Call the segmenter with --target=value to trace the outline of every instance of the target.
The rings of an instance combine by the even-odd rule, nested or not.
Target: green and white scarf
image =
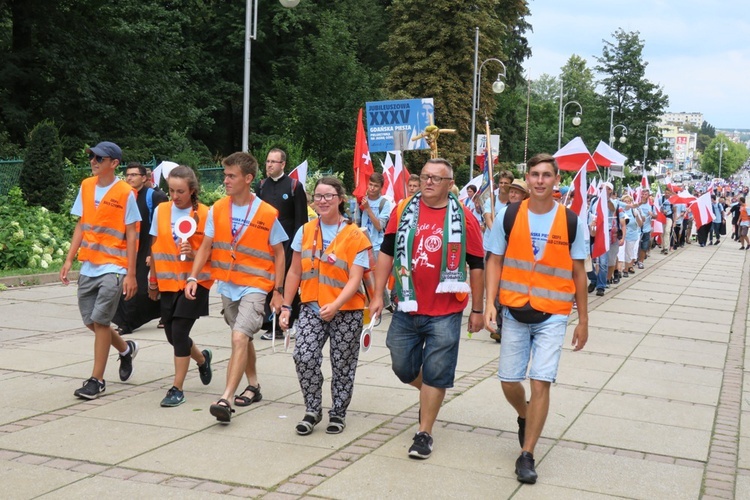
[[[466,281],[466,253],[465,214],[458,199],[453,193],[449,193],[443,232],[443,245],[440,276],[440,280],[435,293],[470,293],[470,287]],[[414,238],[418,224],[421,193],[417,193],[404,208],[400,218],[396,236],[396,243],[394,259],[394,273],[396,280],[396,290],[398,297],[398,310],[405,312],[413,312],[418,310],[418,304],[412,277],[412,259]]]

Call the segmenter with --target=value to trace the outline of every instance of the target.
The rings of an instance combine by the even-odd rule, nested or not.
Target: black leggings
[[[164,323],[164,328],[168,342],[174,347],[174,355],[177,357],[186,357],[190,356],[190,352],[193,345],[193,342],[189,335],[196,319],[192,318],[173,317]]]

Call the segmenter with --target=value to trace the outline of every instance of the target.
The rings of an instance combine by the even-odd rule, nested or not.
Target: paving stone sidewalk
[[[172,349],[154,322],[131,335],[141,346],[131,381],[119,383],[115,354],[107,365],[107,395],[90,403],[75,399],[72,393],[91,372],[93,335],[81,325],[74,286],[48,285],[0,291],[0,481],[3,498],[200,498],[239,497],[273,499],[312,498],[572,498],[750,498],[750,390],[744,386],[748,316],[748,265],[737,244],[726,240],[718,246],[700,248],[694,243],[666,258],[654,251],[645,268],[606,291],[605,297],[590,296],[590,340],[583,352],[570,351],[571,323],[543,437],[536,452],[539,483],[522,486],[515,480],[514,463],[518,453],[515,416],[504,400],[496,374],[499,347],[485,332],[462,337],[456,384],[447,397],[434,432],[435,448],[429,461],[411,461],[406,454],[417,425],[417,391],[401,384],[392,372],[384,339],[389,317],[377,329],[372,349],[361,356],[345,432],[328,436],[320,426],[311,436],[297,437],[293,427],[305,412],[290,352],[256,339],[263,402],[238,410],[229,426],[217,424],[207,409],[222,390],[229,353],[229,334],[219,313],[220,299],[212,294],[210,317],[198,320],[192,335],[199,346],[213,349],[215,374],[211,385],[203,386],[194,367],[185,384],[187,402],[178,408],[159,408],[173,375]],[[329,384],[324,385],[324,407],[330,407]],[[326,358],[323,371],[331,377]]]

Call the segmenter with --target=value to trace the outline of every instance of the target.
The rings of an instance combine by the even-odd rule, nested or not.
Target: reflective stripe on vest
[[[302,267],[300,289],[302,302],[316,302],[322,306],[334,302],[348,283],[351,268],[358,253],[372,247],[368,237],[356,226],[350,223],[344,226],[325,250],[313,261],[312,249],[318,221],[314,220],[303,225],[301,260]],[[357,291],[339,310],[363,310],[365,302],[364,292]],[[317,248],[323,248],[322,234],[317,234]]]
[[[278,211],[269,204],[258,199],[259,205],[255,214],[237,243],[236,248],[232,252],[231,202],[231,197],[224,197],[213,205],[214,236],[211,257],[211,273],[213,278],[241,286],[253,287],[269,292],[273,289],[275,278],[275,259],[274,252],[269,242],[271,231],[278,218]]]
[[[565,207],[558,204],[542,257],[537,262],[534,258],[528,216],[528,200],[524,200],[519,208],[518,214],[506,248],[498,296],[500,303],[507,306],[517,308],[529,304],[535,309],[546,313],[566,315],[570,313],[575,295],[575,284],[573,280],[573,262],[570,255]]]
[[[130,194],[134,192],[133,188],[123,181],[116,181],[103,196],[97,208],[95,200],[96,188],[98,177],[91,177],[84,180],[81,185],[81,200],[83,209],[80,224],[82,232],[82,238],[78,257],[80,261],[86,261],[96,265],[112,264],[124,268],[128,267],[125,217]]]
[[[178,292],[184,290],[187,279],[190,275],[193,265],[194,259],[189,257],[184,260],[180,260],[179,248],[174,239],[171,221],[172,216],[173,202],[160,203],[155,223],[157,228],[157,236],[152,245],[152,259],[159,290],[163,292]],[[205,226],[208,214],[208,209],[205,205],[199,204],[195,212],[198,222],[195,234],[188,239],[193,251],[197,251],[203,241]],[[198,284],[209,290],[213,283],[210,273],[210,263],[207,261],[196,277]]]

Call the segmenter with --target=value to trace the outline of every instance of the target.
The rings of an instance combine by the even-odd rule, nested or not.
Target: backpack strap
[[[153,215],[153,203],[154,191],[156,191],[152,188],[147,188],[146,202],[149,214],[149,223],[152,223]]]
[[[516,219],[521,202],[516,202],[508,205],[503,218],[503,225],[506,243],[509,241],[511,231]],[[577,236],[577,232],[578,216],[570,209],[566,208],[567,234],[568,232],[569,247],[571,247]]]
[[[265,178],[263,179],[261,179],[259,185],[258,184],[258,189],[257,196],[260,197],[261,197],[261,195],[262,189],[267,179]]]
[[[298,182],[298,180],[294,178],[290,178],[291,182],[291,196],[292,198],[295,196],[295,192]]]
[[[383,196],[379,204],[379,216],[380,216],[384,207],[386,200]]]

